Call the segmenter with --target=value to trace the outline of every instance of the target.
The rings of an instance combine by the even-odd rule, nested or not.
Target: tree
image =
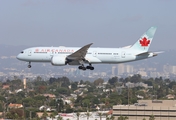
[[[109,84],[114,85],[116,85],[114,84],[118,81],[118,77],[112,77],[112,78],[108,80]]]
[[[48,115],[46,111],[44,111],[43,115],[42,113],[42,118],[45,120],[46,120],[46,118]]]
[[[73,111],[73,110],[69,104],[65,105],[65,110],[66,108],[65,112],[68,113],[72,113]]]
[[[80,114],[79,112],[76,112],[77,120],[79,120]]]
[[[58,94],[62,94],[69,95],[70,94],[70,90],[69,92],[68,88],[64,87],[59,87],[61,88],[57,88],[55,94],[57,95]]]
[[[130,81],[134,83],[141,82],[142,78],[141,80],[141,75],[140,74],[137,74],[133,75],[130,79]]]
[[[8,114],[7,112],[5,116],[7,117],[5,118],[12,119],[12,115],[9,111]]]
[[[46,90],[46,86],[42,85],[38,87],[39,94],[40,93],[44,93]]]
[[[55,117],[54,113],[51,113],[50,115],[50,119],[51,117],[52,119],[53,120],[54,116]]]
[[[19,118],[18,114],[16,112],[13,116],[13,119],[18,120]]]
[[[73,82],[72,84],[71,82],[71,88],[72,90],[76,90],[77,88],[77,82]]]
[[[70,82],[69,78],[65,77],[63,77],[59,79],[61,82],[62,83],[61,86],[62,87],[68,88],[69,84],[70,86]]]
[[[42,77],[38,76],[37,75],[36,81],[41,81],[42,79]]]
[[[64,108],[64,104],[62,99],[58,99],[57,102],[57,106],[56,104],[57,110],[58,112],[62,112],[63,108]]]
[[[87,116],[87,120],[89,120],[90,115],[91,116],[90,112],[87,111],[85,114]]]
[[[115,120],[115,117],[112,115],[111,114],[110,120]]]
[[[98,79],[94,81],[94,85],[98,86],[99,85],[103,84],[104,80],[100,78],[98,78]]]
[[[98,112],[98,116],[100,117],[100,120],[102,120],[103,113],[102,112]]]
[[[106,116],[106,120],[110,120],[108,113],[106,113],[105,116]]]
[[[62,120],[64,119],[60,116],[56,119],[58,120]]]
[[[106,120],[112,120],[107,116],[106,116]]]
[[[118,120],[126,120],[130,119],[126,116],[122,116],[118,117]]]
[[[90,86],[92,87],[88,87],[88,91],[89,93],[93,93],[95,88],[96,87]]]
[[[155,120],[155,119],[154,115],[150,115],[149,120]]]
[[[11,109],[6,115],[7,118],[10,119],[22,119],[24,116],[24,111],[21,109]]]
[[[0,96],[0,101],[1,101],[5,102],[6,100],[7,99],[3,96]]]

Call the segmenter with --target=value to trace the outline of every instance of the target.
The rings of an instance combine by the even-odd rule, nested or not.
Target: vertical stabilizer
[[[148,29],[148,31],[144,33],[141,37],[131,48],[132,49],[139,50],[140,51],[147,52],[151,44],[153,38],[156,30],[158,28],[154,27],[150,27],[152,28]]]

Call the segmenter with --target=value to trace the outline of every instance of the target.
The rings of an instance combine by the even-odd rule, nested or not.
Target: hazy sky
[[[152,44],[150,48],[154,50],[171,49],[175,49],[176,37],[176,0],[0,0],[0,44],[12,45],[47,46],[82,46],[86,44],[93,43],[92,47],[122,47],[128,45],[134,44],[137,40],[146,30],[152,26],[156,26],[158,27]]]

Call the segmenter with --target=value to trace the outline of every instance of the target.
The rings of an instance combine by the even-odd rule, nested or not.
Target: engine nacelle
[[[66,65],[66,57],[64,56],[53,56],[51,59],[51,64],[55,66],[62,66]]]

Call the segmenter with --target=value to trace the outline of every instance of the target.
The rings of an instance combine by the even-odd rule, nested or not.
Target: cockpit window
[[[24,51],[20,52],[23,53],[24,53]]]

